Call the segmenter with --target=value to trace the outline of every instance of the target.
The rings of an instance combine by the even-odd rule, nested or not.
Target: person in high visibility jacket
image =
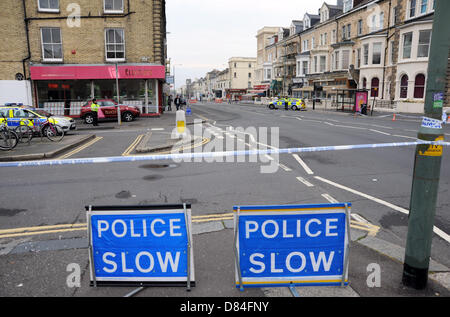
[[[96,103],[96,99],[93,99],[91,105],[91,109],[93,116],[93,126],[98,126],[98,113],[100,106]]]

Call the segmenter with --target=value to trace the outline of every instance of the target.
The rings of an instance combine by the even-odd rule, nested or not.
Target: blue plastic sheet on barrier
[[[238,221],[237,242],[238,267],[236,267],[236,283],[236,287],[299,286],[306,286],[319,285],[323,286],[347,284],[345,257],[348,253],[348,236],[347,215],[344,204],[321,204],[317,205],[267,206],[239,206],[239,216],[235,207],[235,221]],[[351,204],[347,204],[349,212]]]
[[[91,241],[93,261],[92,261],[96,282],[183,282],[187,281],[188,262],[189,256],[187,247],[189,242],[186,225],[186,216],[183,210],[171,210],[167,211],[135,211],[91,212],[90,220],[91,228]]]

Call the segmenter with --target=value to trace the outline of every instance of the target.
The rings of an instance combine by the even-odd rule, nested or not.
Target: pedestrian
[[[91,105],[91,110],[93,117],[93,126],[98,126],[98,112],[100,108],[100,106],[96,103],[96,99],[93,99]]]
[[[167,104],[168,108],[168,111],[172,111],[172,106],[171,108],[172,102],[172,97],[173,96],[169,95],[168,100],[168,106]]]
[[[177,111],[180,109],[181,104],[181,100],[179,96],[180,95],[177,95],[174,101]]]

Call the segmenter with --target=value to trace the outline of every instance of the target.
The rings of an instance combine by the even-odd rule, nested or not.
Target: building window
[[[347,27],[347,39],[351,39],[351,24],[348,24]]]
[[[411,58],[411,53],[412,41],[413,33],[411,32],[403,35],[403,59],[407,59]]]
[[[349,68],[349,64],[350,52],[349,50],[343,50],[342,53],[342,58],[341,69],[343,70],[347,70]]]
[[[428,0],[421,0],[421,4],[420,11],[421,14],[425,14],[427,12]]]
[[[420,31],[419,36],[418,53],[418,57],[428,57],[429,53],[431,37],[431,30],[422,30],[424,31]]]
[[[340,69],[339,66],[339,51],[336,51],[335,54],[335,64],[334,66],[335,70],[339,70]]]
[[[61,30],[58,28],[41,28],[42,50],[43,61],[62,61],[63,57],[62,53],[62,49]]]
[[[361,88],[366,89],[367,87],[367,79],[365,78],[363,78],[363,85],[362,83],[363,87]]]
[[[371,82],[371,97],[378,97],[379,85],[379,79],[376,77],[374,77]]]
[[[415,17],[416,13],[416,0],[410,0],[409,3],[409,18],[411,18]]]
[[[415,79],[414,90],[414,98],[420,99],[424,98],[425,88],[425,76],[422,74],[418,74]]]
[[[303,75],[307,75],[308,73],[308,63],[307,61],[303,61],[302,64],[303,71]]]
[[[360,34],[361,36],[363,32],[362,27],[363,29],[363,20],[359,20],[358,23],[358,29],[357,27],[358,37]]]
[[[250,72],[249,74],[248,72],[248,78],[251,78],[252,77]]]
[[[365,44],[363,48],[364,48],[364,65],[368,65],[369,51],[369,45],[367,44]]]
[[[106,59],[109,61],[121,61],[125,60],[125,48],[124,29],[106,29]]]
[[[123,5],[123,0],[104,0],[104,12],[107,13],[123,13],[124,10]]]
[[[234,78],[237,78],[237,74],[238,73],[234,72]]]
[[[361,66],[361,48],[358,48],[357,51],[357,68],[358,70]]]
[[[320,72],[322,72],[322,73],[326,71],[326,56],[320,56]]]
[[[38,0],[38,11],[49,12],[59,12],[59,0]]]
[[[373,43],[372,62],[372,64],[377,65],[381,64],[381,57],[382,43]]]
[[[350,11],[353,7],[353,0],[344,0],[343,5],[343,11],[344,13]]]
[[[408,79],[409,79],[407,75],[403,75],[401,78],[400,85],[400,98],[407,98],[408,88]]]

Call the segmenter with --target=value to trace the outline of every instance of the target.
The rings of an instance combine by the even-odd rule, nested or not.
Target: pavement
[[[194,217],[193,229],[197,285],[189,292],[182,288],[147,288],[139,291],[133,296],[164,297],[340,297],[450,297],[450,268],[432,259],[430,261],[428,286],[422,290],[416,290],[403,286],[402,279],[404,250],[403,246],[387,242],[373,233],[379,229],[361,220],[351,228],[351,235],[349,267],[349,285],[342,287],[311,287],[246,289],[242,292],[234,288],[234,257],[231,242],[233,238],[233,221],[226,218],[203,219]],[[32,236],[25,235],[20,238],[13,238],[0,229],[0,296],[10,297],[21,296],[64,296],[70,297],[125,296],[136,288],[94,288],[89,286],[89,274],[83,274],[80,287],[71,288],[66,285],[67,263],[77,262],[84,269],[88,268],[87,238],[78,235],[66,236],[62,240],[60,235],[50,233],[46,241],[32,240]],[[79,129],[58,143],[33,138],[32,145],[20,144],[12,151],[0,153],[0,161],[16,161],[54,158],[95,138],[96,131],[110,129],[120,130],[125,129],[147,128],[147,132],[136,146],[136,153],[148,153],[166,151],[172,148],[176,141],[170,139],[170,134],[159,129],[175,126],[175,112],[163,114],[160,118],[141,118],[131,123],[124,123],[120,126],[115,122],[102,122],[99,127],[90,127],[77,122]],[[29,267],[51,262],[51,267],[42,268],[40,274],[30,273]],[[192,125],[196,119],[205,124],[207,119],[198,115],[187,117],[187,124]],[[223,249],[215,248],[207,242],[217,239],[224,242]],[[204,142],[204,140],[192,140],[191,142]]]

